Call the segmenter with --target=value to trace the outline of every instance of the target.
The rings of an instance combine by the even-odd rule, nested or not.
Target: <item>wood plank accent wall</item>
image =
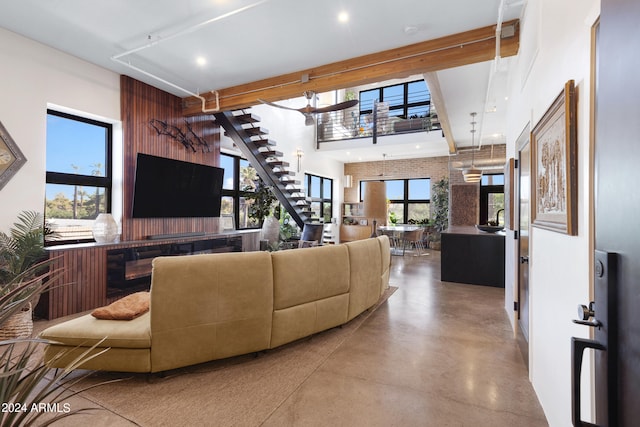
[[[142,153],[219,167],[220,149],[220,127],[214,124],[212,115],[199,115],[187,117],[182,114],[182,99],[173,95],[126,76],[121,76],[121,109],[124,139],[124,217],[122,221],[122,241],[128,241],[144,239],[149,235],[201,232],[209,233],[218,231],[218,218],[131,219],[136,160],[137,153]],[[161,120],[184,129],[184,123],[188,121],[197,135],[201,137],[210,145],[212,151],[204,153],[187,149],[179,142],[165,135],[160,135],[149,125],[152,119]]]

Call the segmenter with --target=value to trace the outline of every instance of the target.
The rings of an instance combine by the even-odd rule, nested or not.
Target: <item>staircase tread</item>
[[[261,139],[253,140],[252,142],[257,146],[274,146],[276,145],[276,141],[270,139],[266,139],[262,138]]]
[[[278,151],[272,150],[268,150],[270,151],[260,151],[259,153],[264,157],[279,157],[283,156],[283,153]]]
[[[246,124],[252,123],[256,123],[261,121],[260,117],[253,113],[245,113],[237,115],[233,116],[241,123]]]

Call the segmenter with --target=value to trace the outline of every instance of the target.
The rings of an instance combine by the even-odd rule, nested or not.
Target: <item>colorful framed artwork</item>
[[[0,121],[0,190],[5,186],[26,161],[26,159],[2,123]]]
[[[534,128],[531,135],[531,178],[531,192],[532,222],[533,226],[571,235],[577,235],[577,108],[574,81],[570,80],[565,85],[564,89],[556,99]]]

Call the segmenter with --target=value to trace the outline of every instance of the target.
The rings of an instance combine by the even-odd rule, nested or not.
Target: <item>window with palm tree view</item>
[[[51,110],[47,110],[46,161],[45,218],[57,235],[56,242],[65,243],[87,241],[92,241],[91,228],[96,217],[101,213],[111,212],[110,194],[112,185],[111,172],[112,140],[112,124]]]

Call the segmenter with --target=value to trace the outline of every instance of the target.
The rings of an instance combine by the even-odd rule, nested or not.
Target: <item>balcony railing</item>
[[[407,118],[397,115],[383,103],[379,103],[372,113],[362,114],[358,108],[319,114],[317,121],[317,136],[318,142],[327,142],[372,137],[375,129],[378,136],[394,135],[412,132],[427,132],[435,130],[441,131],[441,126],[435,108],[429,105],[424,106],[418,109],[413,109],[411,115]]]

